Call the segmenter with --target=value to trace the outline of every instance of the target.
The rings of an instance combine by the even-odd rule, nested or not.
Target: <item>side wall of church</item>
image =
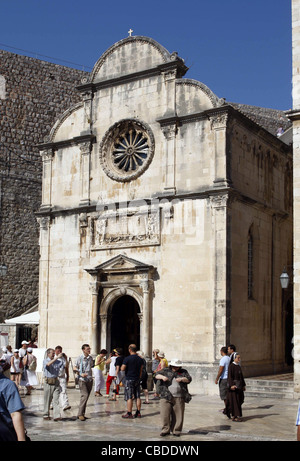
[[[19,312],[18,310],[38,301],[39,247],[39,227],[34,213],[40,208],[42,185],[42,163],[37,145],[45,138],[57,117],[71,105],[78,101],[80,96],[75,88],[86,73],[81,71],[0,50],[0,171],[1,205],[0,242],[2,259],[8,267],[7,275],[1,279],[0,292],[0,321]]]
[[[242,356],[243,368],[247,376],[270,374],[284,371],[287,367],[285,354],[287,341],[292,341],[292,337],[286,339],[286,304],[292,293],[281,289],[279,278],[284,268],[292,265],[292,160],[291,155],[277,139],[270,140],[267,136],[256,135],[245,126],[235,123],[233,127],[230,148],[231,178],[233,187],[239,193],[233,198],[230,208],[231,256],[231,299],[230,342],[235,344]]]

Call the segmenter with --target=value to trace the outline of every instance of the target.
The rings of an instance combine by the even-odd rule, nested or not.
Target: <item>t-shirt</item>
[[[219,365],[224,367],[223,371],[220,377],[220,379],[227,379],[228,377],[228,369],[230,361],[230,356],[223,356],[220,360]]]
[[[140,373],[142,365],[143,367],[143,362],[142,358],[135,354],[125,357],[125,358],[122,365],[126,365],[125,374],[127,380],[138,380],[140,377]]]
[[[102,360],[97,366],[96,364],[94,368],[99,370],[104,371],[105,365],[105,360],[103,360],[103,358],[105,359],[105,357],[102,356],[101,358],[99,354],[96,358],[95,362],[97,362],[98,357],[100,357]]]
[[[0,374],[0,411],[3,416],[7,422],[7,423],[11,423],[11,413],[19,411],[24,409],[25,407],[20,397],[16,384],[8,378],[1,373]]]
[[[117,357],[113,356],[112,358],[111,356],[111,359],[109,371],[109,376],[116,376],[116,373],[115,364]]]
[[[115,367],[119,366],[121,369],[122,363],[123,365],[124,358],[123,356],[119,356],[116,358]]]

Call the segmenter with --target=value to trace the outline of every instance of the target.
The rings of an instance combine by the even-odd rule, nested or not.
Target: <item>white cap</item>
[[[24,344],[29,344],[29,341],[28,343],[25,339],[24,342],[23,340],[21,344],[23,345]]]

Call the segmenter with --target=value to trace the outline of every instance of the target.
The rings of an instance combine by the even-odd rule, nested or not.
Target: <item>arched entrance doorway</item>
[[[133,297],[128,295],[125,295],[118,298],[114,303],[111,310],[111,350],[117,347],[122,347],[124,355],[128,355],[128,346],[133,343],[137,345],[138,349],[140,348],[140,323],[139,316],[140,310],[138,302]]]

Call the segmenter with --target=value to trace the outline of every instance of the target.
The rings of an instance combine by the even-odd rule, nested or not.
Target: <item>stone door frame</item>
[[[91,320],[92,334],[92,353],[95,353],[104,348],[110,347],[111,339],[111,311],[114,304],[117,299],[125,295],[133,297],[138,303],[140,310],[139,316],[140,326],[140,348],[144,353],[147,358],[151,358],[152,344],[152,306],[154,291],[153,275],[155,270],[153,266],[145,264],[130,258],[124,255],[119,255],[94,268],[84,269],[92,276],[93,280],[90,284],[91,290],[93,295]]]

